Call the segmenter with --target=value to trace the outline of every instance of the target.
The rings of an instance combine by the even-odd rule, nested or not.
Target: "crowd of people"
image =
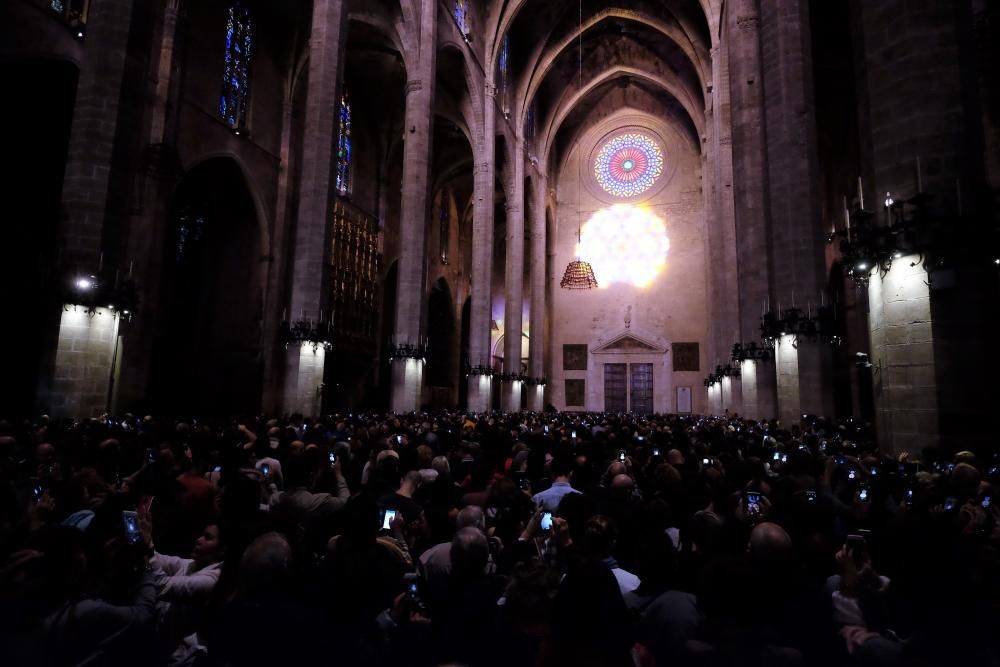
[[[0,662],[5,665],[503,665],[698,666],[997,665],[1000,654],[1000,496],[1000,456],[994,442],[892,456],[878,449],[866,425],[805,417],[801,426],[723,417],[564,413],[474,414],[443,412],[402,415],[358,414],[219,422],[135,417],[0,423]]]

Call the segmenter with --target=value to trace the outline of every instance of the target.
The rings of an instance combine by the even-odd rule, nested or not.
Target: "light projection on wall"
[[[633,197],[648,191],[663,173],[664,161],[662,150],[657,142],[647,135],[639,133],[624,133],[611,138],[600,148],[594,163],[594,176],[600,186],[608,193],[616,197]]]
[[[626,204],[617,204],[597,212],[582,227],[578,255],[590,262],[601,289],[613,283],[626,283],[641,288],[649,286],[666,265],[666,260],[670,245],[664,221],[647,208]]]

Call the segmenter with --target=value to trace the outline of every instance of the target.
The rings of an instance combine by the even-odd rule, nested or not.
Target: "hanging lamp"
[[[578,162],[578,191],[577,201],[578,235],[577,254],[575,260],[568,263],[560,284],[561,288],[568,289],[592,289],[598,287],[598,282],[590,263],[582,260],[579,253],[582,238],[581,225],[581,200],[580,189],[582,182],[582,169],[579,165],[582,161],[582,157]],[[579,40],[578,45],[579,67],[579,87],[582,91],[582,79],[583,75],[582,68],[582,0],[579,1]]]

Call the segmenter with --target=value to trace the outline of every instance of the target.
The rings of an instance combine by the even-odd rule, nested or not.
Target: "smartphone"
[[[571,438],[575,438],[574,439],[577,437],[577,433],[574,429],[571,433]]]
[[[138,544],[141,540],[141,534],[139,529],[139,525],[137,512],[127,510],[122,512],[122,516],[125,535],[126,540],[131,544]]]
[[[759,492],[746,491],[744,494],[746,509],[747,514],[751,516],[758,516],[761,514],[760,499],[761,497]]]
[[[857,475],[856,471],[852,467],[848,472],[848,480],[852,480],[856,479]]]
[[[653,456],[660,456],[660,452],[659,448],[654,448],[653,451]]]
[[[552,527],[553,516],[552,512],[546,512],[543,512],[540,523],[540,529],[544,531],[549,531]]]
[[[944,502],[943,509],[946,511],[951,511],[955,510],[958,506],[958,499],[954,497],[947,497]]]
[[[787,454],[782,454],[780,458],[781,463],[787,463]]]
[[[264,462],[261,466],[261,471],[262,475],[266,477],[270,474],[270,468],[269,464],[265,463]]]
[[[878,476],[878,472],[879,472],[878,466],[872,466],[870,472],[871,476],[875,477]]]
[[[702,465],[705,466],[710,466],[711,464],[711,459],[709,458],[703,458],[702,461]]]
[[[146,460],[147,464],[151,464],[155,462],[155,456],[153,448],[147,448],[145,452]]]
[[[625,462],[626,457],[626,453],[625,450],[619,450],[618,454],[618,458],[619,462]]]
[[[336,463],[336,456],[334,452],[330,451],[328,454],[328,459],[330,464],[333,465]]]
[[[867,554],[867,544],[865,539],[862,535],[852,534],[847,536],[847,547],[848,553],[857,567],[862,567]]]
[[[914,496],[914,492],[912,488],[907,488],[905,492],[905,502],[907,506],[912,506]]]
[[[44,492],[44,489],[39,480],[36,478],[32,480],[32,495],[34,502],[39,502]]]
[[[772,460],[776,462],[780,460],[781,456],[780,452],[775,451],[772,457]]]
[[[643,441],[646,439],[642,436],[637,436],[637,440],[639,441]]]
[[[867,485],[862,485],[859,490],[858,495],[858,499],[863,502],[867,502],[869,498],[869,489]]]
[[[395,438],[397,445],[401,445],[402,437],[401,435],[396,435]]]
[[[385,509],[383,515],[381,526],[381,530],[386,531],[390,531],[392,522],[394,521],[397,514],[397,510],[393,509]]]
[[[989,495],[985,495],[981,501],[981,505],[984,509],[988,509],[990,507],[991,503],[991,496]]]
[[[837,466],[843,466],[847,464],[846,458],[842,455],[838,455],[834,457],[834,461]]]
[[[549,433],[549,426],[547,425],[544,426],[544,431],[545,433]]]
[[[526,477],[520,477],[517,481],[518,487],[523,491],[528,491],[530,486],[529,481]]]
[[[806,490],[805,493],[806,499],[809,504],[815,504],[817,500],[817,492],[814,490]]]
[[[419,610],[423,611],[425,606],[420,595],[419,576],[417,573],[406,573],[403,577],[406,595],[414,606]]]
[[[221,473],[222,468],[221,465],[218,465],[214,467],[213,472],[217,473]]]

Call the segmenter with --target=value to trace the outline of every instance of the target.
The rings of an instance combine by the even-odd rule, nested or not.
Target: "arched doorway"
[[[246,414],[260,410],[262,374],[260,339],[262,296],[260,277],[260,238],[255,204],[239,166],[229,158],[214,158],[195,167],[183,179],[176,192],[169,213],[170,224],[163,258],[163,287],[149,396],[154,407],[171,412],[223,415]]]
[[[433,284],[428,300],[428,355],[425,375],[428,389],[427,403],[433,408],[451,408],[454,404],[455,370],[453,366],[454,334],[455,327],[453,302],[449,286],[445,278],[440,278]]]

